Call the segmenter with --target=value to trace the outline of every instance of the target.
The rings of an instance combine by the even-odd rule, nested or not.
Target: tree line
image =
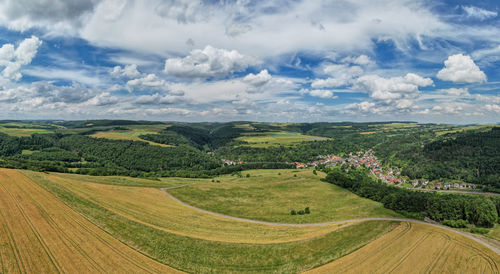
[[[428,192],[414,191],[385,184],[368,175],[368,170],[360,169],[351,169],[347,172],[339,168],[324,170],[328,172],[325,181],[347,189],[361,196],[383,203],[384,207],[411,215],[417,217],[426,217],[439,222],[449,223],[463,220],[470,224],[483,227],[493,227],[498,221],[498,217],[500,213],[500,197],[488,197],[480,195],[444,194],[432,192]]]

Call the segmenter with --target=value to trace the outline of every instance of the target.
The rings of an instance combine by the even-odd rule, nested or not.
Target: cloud
[[[459,105],[452,103],[444,103],[446,104],[438,105],[434,106],[432,109],[435,113],[453,114],[458,114],[462,112],[463,108],[461,105]]]
[[[309,90],[311,89],[302,89],[298,92],[300,92],[300,94],[309,94],[310,96],[317,97],[324,99],[332,99],[336,98],[331,90],[317,89]]]
[[[38,49],[42,42],[37,36],[33,36],[30,38],[26,38],[20,43],[16,49],[14,49],[14,45],[10,44],[4,44],[0,49],[0,67],[4,67],[2,71],[2,76],[6,79],[17,81],[23,76],[19,71],[22,65],[30,64],[32,60],[37,53]]]
[[[500,113],[500,105],[499,105],[488,104],[484,106],[485,110],[492,112],[495,112]]]
[[[352,83],[353,79],[363,74],[363,69],[358,66],[350,66],[346,64],[328,64],[324,65],[320,73],[331,76],[325,79],[316,79],[312,81],[311,86],[313,88],[327,88],[344,86]]]
[[[280,0],[258,1],[174,1],[145,0],[141,1],[129,1],[119,15],[110,20],[104,11],[104,4],[98,5],[78,31],[81,37],[96,45],[115,47],[139,52],[160,54],[166,56],[173,53],[180,54],[187,54],[191,48],[186,46],[186,42],[190,39],[198,45],[211,45],[217,48],[232,48],[242,53],[262,58],[303,51],[317,52],[334,50],[344,52],[370,50],[376,40],[382,37],[396,41],[396,45],[404,45],[419,37],[442,37],[442,31],[448,31],[453,28],[441,19],[439,14],[434,14],[425,1],[402,1],[382,0],[376,3],[369,2],[361,4],[356,0],[349,0],[337,2],[325,1],[284,1]],[[148,22],[146,32],[143,22]]]
[[[74,33],[76,28],[80,27],[83,22],[84,17],[92,12],[99,0],[47,0],[43,1],[21,0],[5,0],[0,2],[0,22],[12,29],[23,31],[36,27],[48,29],[49,31],[66,32],[70,32]]]
[[[206,18],[207,14],[203,10],[209,7],[204,5],[203,1],[179,0],[171,0],[167,1],[161,2],[155,8],[156,13],[160,16],[166,19],[174,19],[181,23],[193,23]]]
[[[494,11],[491,11],[474,6],[461,6],[462,9],[465,13],[468,18],[480,20],[481,21],[497,17],[498,13]]]
[[[265,69],[256,74],[251,73],[245,76],[242,80],[247,83],[255,87],[261,87],[269,82],[272,78],[273,77],[269,74],[267,69]]]
[[[455,96],[458,97],[470,97],[471,95],[468,90],[468,88],[451,88],[447,89],[442,89],[438,91],[443,92],[449,95]]]
[[[461,54],[454,55],[450,55],[444,63],[445,67],[438,72],[437,77],[442,80],[455,82],[456,83],[465,83],[486,82],[487,78],[484,72],[482,72],[478,66],[474,62],[470,56]]]
[[[165,65],[164,72],[178,77],[189,78],[198,78],[219,77],[234,73],[243,71],[250,66],[256,64],[256,61],[252,58],[241,54],[235,50],[218,49],[208,45],[202,50],[198,49],[191,51],[190,55],[183,58],[170,58],[165,61]]]
[[[165,80],[159,78],[154,74],[149,74],[145,76],[144,77],[130,80],[127,82],[127,86],[131,87],[132,88],[142,89],[159,88],[164,88],[167,84]]]
[[[419,87],[424,87],[433,85],[433,81],[429,78],[424,78],[418,75],[409,72],[405,77],[398,77],[384,78],[377,75],[367,75],[359,77],[356,81],[355,88],[365,91],[369,94],[371,98],[378,100],[391,100],[403,98],[416,98],[420,93]]]
[[[70,86],[56,86],[50,83],[46,82],[36,82],[31,85],[32,96],[41,98],[44,101],[52,103],[57,102],[68,103],[72,104],[85,102],[92,98],[96,95],[95,91],[91,90],[84,86],[76,83],[74,83]]]
[[[342,60],[343,63],[347,63],[359,65],[364,66],[370,66],[375,65],[375,61],[374,61],[369,57],[366,55],[361,55],[357,57],[350,56],[343,59]]]
[[[145,95],[139,96],[133,101],[135,104],[144,105],[155,105],[170,104],[182,102],[181,101],[179,96],[167,96],[161,95],[158,93],[156,93],[152,95]]]
[[[230,36],[231,37],[235,37],[243,34],[248,32],[252,30],[252,28],[250,25],[246,24],[233,24],[226,27],[226,32],[225,30],[226,35]]]
[[[22,70],[24,74],[32,76],[43,79],[52,80],[58,79],[59,80],[67,80],[73,82],[77,82],[88,85],[93,86],[97,86],[101,84],[101,79],[96,75],[89,75],[90,71],[78,69],[59,68],[35,66],[32,66],[28,68]]]
[[[111,76],[118,78],[120,77],[135,78],[141,75],[141,74],[137,69],[137,65],[135,64],[129,64],[131,65],[127,65],[122,68],[121,66],[115,66],[110,72]]]

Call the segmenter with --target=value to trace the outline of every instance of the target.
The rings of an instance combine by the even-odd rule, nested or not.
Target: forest
[[[150,177],[172,176],[193,177],[207,177],[254,168],[290,168],[293,162],[312,162],[320,155],[333,154],[341,156],[349,153],[372,149],[383,165],[401,170],[403,175],[411,179],[425,178],[429,180],[450,179],[483,185],[487,191],[500,192],[500,126],[463,126],[428,124],[409,122],[354,123],[349,122],[333,123],[267,123],[245,122],[211,123],[187,123],[114,120],[93,120],[89,121],[0,121],[0,166],[46,171],[71,172],[98,175],[124,175]],[[288,132],[304,136],[316,136],[330,138],[323,140],[313,140],[284,144],[278,142],[262,147],[248,145],[240,136],[267,136],[272,139],[273,133],[284,133]],[[111,132],[123,139],[93,138],[96,132],[104,133]],[[241,162],[238,166],[223,165],[222,159]],[[36,133],[26,133],[27,129]],[[39,134],[34,130],[44,130]]]
[[[498,217],[500,213],[500,197],[489,197],[482,195],[472,195],[444,194],[433,192],[428,192],[414,191],[385,184],[376,180],[368,175],[368,171],[363,169],[351,169],[347,172],[340,168],[325,170],[328,174],[324,180],[328,182],[345,188],[360,196],[383,203],[384,207],[404,213],[413,217],[427,217],[435,221],[442,222],[449,225],[462,224],[468,223],[483,227],[492,227],[499,221]]]

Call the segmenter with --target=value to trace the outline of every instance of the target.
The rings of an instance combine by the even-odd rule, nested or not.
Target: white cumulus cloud
[[[247,83],[251,84],[251,85],[256,87],[260,87],[268,83],[272,78],[273,77],[269,74],[267,69],[265,69],[256,74],[251,73],[245,76],[242,80]]]
[[[456,54],[448,57],[448,58],[444,63],[445,67],[438,72],[437,77],[442,80],[455,82],[456,83],[465,83],[486,82],[487,78],[485,74],[474,62],[470,56],[461,54]]]
[[[14,45],[10,44],[4,44],[0,49],[0,67],[4,67],[2,71],[2,76],[7,79],[16,81],[20,79],[22,75],[19,71],[22,65],[26,65],[30,63],[37,53],[38,49],[42,42],[38,37],[32,36],[31,38],[27,38],[20,43],[16,49],[14,49]]]
[[[366,75],[358,78],[356,81],[355,87],[368,92],[371,98],[378,100],[390,100],[404,98],[413,98],[419,95],[420,93],[419,87],[431,86],[433,83],[432,79],[423,77],[409,72],[405,77],[398,77],[384,78],[377,75]]]
[[[110,74],[114,77],[122,77],[135,78],[141,75],[141,74],[137,69],[137,65],[135,64],[131,64],[123,67],[119,66],[115,66],[110,72]]]
[[[170,58],[165,61],[165,65],[164,72],[178,77],[191,78],[198,78],[219,77],[234,73],[243,71],[252,65],[257,64],[255,59],[244,55],[235,50],[218,49],[208,45],[202,50],[198,49],[194,50],[187,56],[183,58]]]
[[[300,92],[302,94],[309,94],[310,96],[317,97],[324,99],[332,99],[336,98],[331,90],[317,89],[311,89],[313,90],[307,89],[301,89]]]

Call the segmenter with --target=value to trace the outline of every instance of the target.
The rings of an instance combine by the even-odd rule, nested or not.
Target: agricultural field
[[[122,185],[111,185],[107,182],[101,183],[88,182],[89,176],[68,176],[64,174],[52,174],[43,176],[51,181],[61,185],[82,197],[122,216],[168,232],[180,235],[215,241],[247,243],[259,243],[264,244],[295,241],[313,238],[346,226],[348,224],[310,227],[294,227],[268,226],[261,224],[248,223],[207,214],[184,206],[165,194],[162,190],[155,188],[145,180],[145,187],[141,187],[139,179],[129,180],[134,187],[126,186],[122,180]],[[163,182],[157,182],[157,187],[180,186],[176,181],[167,180]],[[194,180],[190,183],[201,184],[210,184],[209,180]],[[226,228],[220,231],[221,226]]]
[[[298,272],[317,267],[325,263],[339,258],[356,250],[391,230],[396,221],[377,221],[357,223],[334,227],[332,231],[315,235],[310,238],[299,237],[292,241],[288,240],[278,243],[246,243],[244,237],[242,242],[227,242],[208,240],[195,237],[193,230],[187,230],[189,236],[177,234],[133,218],[131,212],[123,215],[106,208],[76,193],[71,190],[67,183],[60,182],[44,173],[22,171],[30,180],[48,190],[72,208],[96,224],[111,235],[139,251],[169,266],[189,272],[214,272],[218,273],[239,272]],[[192,219],[181,218],[177,220],[173,217],[172,222],[182,223],[186,221],[189,226],[197,220],[193,215]],[[216,230],[222,231],[226,228],[240,230],[227,224],[214,228],[213,234],[217,235]],[[178,212],[186,211],[188,208],[178,208],[169,213],[175,216],[180,216]],[[128,188],[123,186],[100,184],[106,188],[111,187]],[[136,192],[141,192],[141,187],[128,187]],[[112,194],[104,192],[108,198],[116,194],[114,190]],[[136,203],[137,198],[132,198],[131,203]],[[102,191],[96,187],[95,191]]]
[[[314,175],[311,170],[257,170],[249,172],[250,177],[225,176],[216,178],[220,183],[207,179],[164,178],[155,180],[115,176],[106,177],[0,169],[0,265],[2,272],[74,272],[76,268],[81,272],[159,272],[166,273],[178,270],[199,273],[268,272],[293,273],[311,270],[321,272],[344,271],[344,265],[352,265],[353,272],[366,270],[367,263],[404,272],[416,260],[423,260],[427,266],[454,272],[465,267],[485,272],[495,272],[498,255],[482,246],[453,232],[425,225],[394,221],[347,222],[342,224],[318,226],[272,225],[248,222],[208,213],[182,204],[163,191],[178,197],[178,190],[197,191],[204,188],[215,197],[207,196],[209,200],[219,200],[217,189],[221,189],[244,201],[255,200],[257,210],[251,211],[253,215],[272,221],[286,221],[290,223],[319,222],[320,218],[313,213],[336,207],[347,212],[342,215],[329,215],[328,221],[368,216],[399,216],[390,210],[381,210],[380,204],[366,200],[319,180],[324,174]],[[294,219],[282,219],[279,212],[265,208],[280,207],[285,199],[311,205],[311,214],[298,216]],[[267,204],[255,198],[262,194],[266,188],[273,203]],[[323,209],[313,202],[318,200],[325,204]],[[453,259],[431,261],[442,256]],[[335,204],[329,200],[341,200]]]
[[[302,142],[307,141],[311,141],[328,140],[329,138],[315,136],[305,135],[295,132],[290,132],[280,131],[278,132],[252,133],[243,133],[241,137],[236,138],[237,142],[238,141],[248,142],[247,146],[263,148],[274,146],[290,146]]]
[[[403,222],[397,228],[365,246],[359,250],[340,259],[313,270],[307,273],[410,273],[427,273],[431,272],[448,273],[498,273],[500,269],[500,256],[491,250],[459,234],[427,225]]]
[[[151,134],[156,134],[157,132],[147,128],[133,128],[126,130],[119,130],[99,131],[95,133],[90,135],[91,137],[98,138],[103,138],[113,140],[126,140],[139,141],[146,142],[150,144],[165,147],[172,147],[172,145],[161,144],[146,140],[139,138],[140,135]]]
[[[11,136],[18,137],[27,137],[33,135],[31,134],[40,133],[51,133],[54,131],[46,129],[30,128],[16,128],[4,127],[0,126],[0,133],[3,133]]]
[[[122,272],[175,272],[175,270],[159,263],[141,254],[117,240],[72,210],[51,194],[17,171],[4,169],[0,169],[0,273],[14,273],[89,272],[107,272],[111,271]]]
[[[259,170],[245,171],[242,178],[227,176],[216,178],[221,183],[195,184],[182,188],[172,189],[168,192],[187,203],[203,209],[238,217],[273,222],[296,223],[312,223],[371,217],[400,217],[393,211],[385,209],[382,204],[358,196],[346,190],[334,185],[320,181],[324,174],[314,175],[311,169],[305,170]],[[311,214],[299,215],[290,215],[292,209],[299,210],[304,209],[310,207]],[[246,177],[247,173],[251,177]]]

